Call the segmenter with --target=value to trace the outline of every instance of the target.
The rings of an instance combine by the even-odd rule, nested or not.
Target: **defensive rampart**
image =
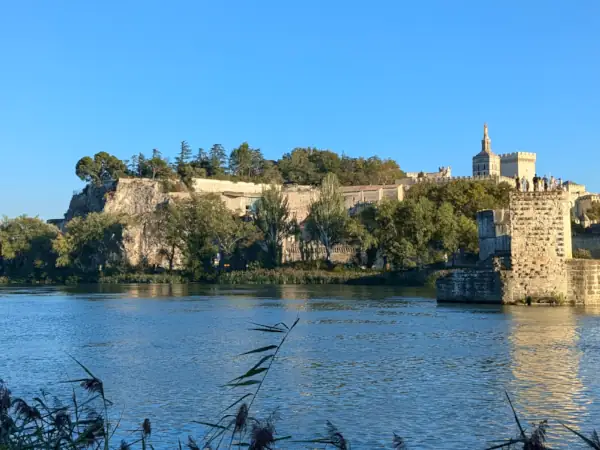
[[[168,266],[169,262],[157,243],[155,238],[157,231],[151,215],[160,204],[171,201],[180,201],[189,198],[191,194],[217,194],[230,211],[242,214],[246,213],[269,185],[224,180],[200,179],[193,179],[191,192],[187,190],[180,192],[165,192],[165,186],[163,182],[156,180],[133,178],[124,178],[100,186],[87,186],[83,191],[74,194],[64,220],[55,221],[58,226],[62,226],[74,217],[86,215],[93,212],[104,212],[122,214],[131,218],[125,233],[125,257],[128,263],[134,266],[142,264],[162,266]],[[377,203],[387,198],[398,200],[403,200],[404,187],[396,185],[343,186],[342,191],[346,207],[350,209],[364,204]],[[301,223],[308,217],[310,204],[318,198],[319,190],[311,186],[293,185],[279,186],[287,200],[291,215]],[[299,260],[306,256],[310,259],[323,258],[326,250],[321,246],[311,246],[301,251],[300,247],[290,239],[284,243],[284,260],[289,261]],[[342,245],[333,247],[332,260],[336,262],[350,262],[355,258],[356,252],[354,248]]]
[[[480,233],[480,242],[485,241],[485,250],[493,262],[477,270],[455,270],[437,280],[438,301],[446,301],[484,303],[511,303],[534,302],[560,304],[600,304],[600,261],[573,259],[570,214],[569,192],[560,191],[537,192],[514,192],[510,196],[508,224],[505,220],[495,221],[492,211],[479,213]],[[508,226],[510,239],[509,254],[509,264],[501,264],[500,252],[494,253],[493,246],[497,246],[496,223]]]

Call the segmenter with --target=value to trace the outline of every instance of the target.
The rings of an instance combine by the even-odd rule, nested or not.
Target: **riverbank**
[[[70,276],[63,279],[10,279],[6,277],[0,277],[0,284],[43,285],[61,284],[72,285],[81,283],[120,284],[138,283],[143,284],[183,284],[193,282],[208,284],[229,285],[284,285],[288,284],[307,285],[379,285],[417,287],[423,286],[434,287],[436,279],[445,272],[439,269],[427,268],[420,270],[392,271],[388,272],[375,270],[347,269],[340,266],[335,266],[330,269],[302,269],[291,267],[285,267],[274,269],[257,269],[238,271],[231,271],[212,274],[207,274],[199,280],[193,280],[182,273],[144,273],[128,272],[102,276],[93,279]]]

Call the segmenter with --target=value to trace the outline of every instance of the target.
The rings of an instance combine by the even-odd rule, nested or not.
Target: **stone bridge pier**
[[[564,191],[534,192],[514,192],[510,193],[508,215],[485,212],[479,214],[480,232],[486,231],[479,241],[485,243],[485,258],[480,268],[451,271],[437,280],[437,299],[441,302],[461,302],[511,304],[530,301],[537,303],[600,305],[600,261],[572,259],[572,237],[569,193]],[[496,217],[502,217],[502,229],[509,231],[503,236],[502,255],[493,253],[494,246],[490,244],[490,229],[494,226],[488,222]],[[508,259],[506,254],[508,244]]]

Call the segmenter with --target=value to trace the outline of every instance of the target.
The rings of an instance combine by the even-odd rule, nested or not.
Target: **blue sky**
[[[593,191],[600,190],[597,134],[600,115],[600,3],[596,0],[508,0],[500,2],[461,0],[377,1],[326,0],[134,1],[0,0],[0,213],[12,216],[23,213],[48,218],[63,216],[73,191],[84,186],[73,173],[78,158],[104,150],[123,158],[158,147],[164,154],[175,154],[179,142],[185,138],[195,149],[221,142],[228,150],[246,140],[272,159],[297,146],[314,146],[352,155],[375,155],[396,159],[403,169],[432,171],[449,164],[456,175],[470,175],[471,157],[479,151],[483,122],[488,121],[494,152],[530,151],[538,153],[538,171],[585,183]]]

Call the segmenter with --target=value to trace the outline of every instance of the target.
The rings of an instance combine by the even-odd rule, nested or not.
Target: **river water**
[[[518,433],[504,393],[508,391],[523,422],[528,424],[545,419],[550,421],[549,439],[554,448],[582,448],[559,423],[566,423],[588,434],[600,424],[600,311],[562,307],[510,307],[437,304],[428,291],[367,287],[331,286],[296,286],[231,288],[198,286],[164,286],[132,285],[65,288],[0,288],[0,378],[7,382],[13,393],[31,399],[42,388],[68,400],[69,386],[59,382],[84,376],[69,354],[83,363],[104,381],[107,395],[114,403],[113,413],[122,417],[120,433],[125,434],[147,417],[152,421],[155,448],[174,448],[178,438],[185,440],[189,433],[200,438],[205,430],[193,420],[214,421],[225,407],[246,391],[230,391],[219,386],[250,369],[257,356],[236,357],[241,353],[276,342],[280,335],[250,331],[252,322],[268,324],[299,322],[280,351],[253,407],[252,415],[261,418],[278,409],[277,433],[283,435],[292,434],[296,440],[323,437],[327,419],[334,423],[350,441],[353,449],[390,448],[393,431],[405,438],[410,449],[481,449]],[[309,448],[304,445],[287,443],[278,448]]]

